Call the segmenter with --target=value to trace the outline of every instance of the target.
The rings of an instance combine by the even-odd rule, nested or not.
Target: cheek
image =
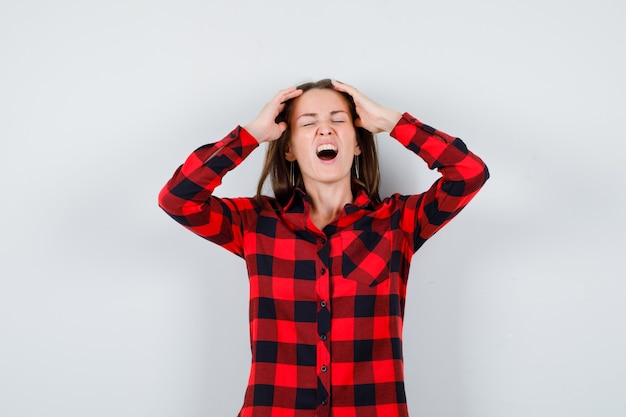
[[[304,135],[298,134],[292,134],[290,143],[290,147],[291,153],[297,156],[301,156],[305,153],[309,153],[306,145],[307,141]]]
[[[347,130],[343,133],[345,138],[347,139],[346,143],[351,143],[354,145],[355,149],[358,145],[357,135],[355,130],[353,129],[345,129]]]

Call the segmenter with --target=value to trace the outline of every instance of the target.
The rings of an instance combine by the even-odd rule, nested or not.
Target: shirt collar
[[[282,219],[287,226],[293,231],[308,230],[309,214],[311,203],[310,199],[303,189],[297,188],[288,203],[282,209]],[[365,190],[360,186],[356,192],[356,196],[352,204],[347,204],[344,208],[344,214],[333,227],[345,227],[345,225],[350,224],[357,218],[362,216],[373,209],[371,201]],[[301,236],[306,239],[307,234]]]
[[[303,213],[305,205],[310,206],[311,202],[307,194],[302,188],[298,187],[294,191],[293,195],[287,204],[283,208],[283,212],[298,213]],[[350,205],[358,209],[364,209],[371,205],[371,201],[369,196],[363,187],[358,186],[354,200]]]
[[[352,204],[356,207],[364,209],[371,205],[371,201],[369,196],[366,191],[363,187],[359,186],[356,192],[356,198],[355,198],[353,203]]]
[[[295,189],[293,194],[289,201],[283,208],[283,212],[300,213],[304,212],[304,203],[310,206],[310,200],[304,190],[299,187]]]

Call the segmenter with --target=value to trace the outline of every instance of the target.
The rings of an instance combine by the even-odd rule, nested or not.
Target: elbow
[[[474,194],[480,190],[489,178],[490,174],[488,168],[479,158],[469,163],[457,167],[459,175],[454,178],[449,177],[445,179],[441,187],[443,191],[452,196],[461,197]]]
[[[478,192],[482,188],[489,178],[490,176],[489,170],[487,166],[481,161],[480,169],[477,169],[475,175],[466,181],[466,188],[465,193],[469,194]]]
[[[179,198],[172,194],[166,184],[161,190],[158,195],[157,203],[159,207],[171,216],[179,215],[181,212],[182,206],[180,203]]]
[[[466,193],[474,193],[481,189],[490,177],[490,173],[488,168],[486,164],[476,155],[472,154],[472,158],[467,161],[472,161],[468,166],[466,173],[467,173],[465,182],[466,188]]]
[[[479,188],[483,186],[490,177],[490,173],[488,168],[486,164],[485,163],[481,161],[481,168],[482,168],[480,172],[477,176],[479,183],[480,183]]]

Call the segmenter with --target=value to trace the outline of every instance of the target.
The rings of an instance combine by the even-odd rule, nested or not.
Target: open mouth
[[[331,144],[323,144],[319,146],[318,147],[316,151],[316,152],[319,159],[327,161],[333,159],[337,156],[338,152],[337,148],[335,145]]]

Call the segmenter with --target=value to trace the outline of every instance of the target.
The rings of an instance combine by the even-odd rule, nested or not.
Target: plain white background
[[[328,76],[352,84],[382,104],[411,113],[431,125],[461,138],[490,165],[492,180],[465,211],[418,252],[412,266],[405,323],[405,357],[409,406],[413,417],[616,417],[626,415],[626,291],[624,257],[626,77],[626,5],[618,0],[558,1],[370,1],[125,1],[27,0],[0,5],[0,258],[0,414],[4,417],[235,416],[242,402],[249,366],[246,269],[242,260],[188,232],[169,219],[156,205],[157,192],[190,151],[249,121],[279,88]],[[420,160],[384,135],[378,136],[385,194],[422,192],[435,177]],[[253,195],[264,150],[258,150],[226,179],[219,196]]]

